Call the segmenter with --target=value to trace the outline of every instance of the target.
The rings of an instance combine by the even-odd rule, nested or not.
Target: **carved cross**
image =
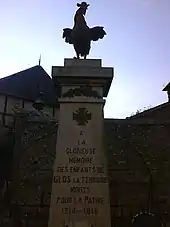
[[[76,121],[78,125],[86,125],[91,119],[91,115],[93,115],[89,112],[88,111],[86,108],[79,108],[74,112],[73,113],[73,120],[74,120]]]

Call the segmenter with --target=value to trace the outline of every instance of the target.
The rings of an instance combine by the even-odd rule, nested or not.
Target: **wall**
[[[169,140],[170,130],[170,124],[149,124],[135,123],[129,120],[121,120],[119,121],[105,120],[105,144],[108,163],[108,170],[110,181],[111,214],[112,218],[113,227],[131,226],[133,216],[137,215],[141,212],[149,212],[154,213],[161,217],[166,225],[166,226],[170,226],[170,216],[169,212],[170,206],[170,159],[170,144]]]
[[[136,120],[141,119],[145,119],[162,120],[170,120],[170,102],[166,102],[168,103],[165,103],[156,107],[150,109],[142,112],[131,117],[128,119],[132,119]]]
[[[52,175],[53,171],[52,168],[56,150],[57,126],[56,122],[42,116],[36,117],[36,121],[34,121],[35,117],[34,112],[33,117],[29,116],[25,118],[17,118],[16,125],[15,142],[13,152],[13,167],[11,175],[11,182],[9,186],[9,189],[3,198],[0,197],[1,202],[0,207],[1,212],[0,215],[1,226],[6,226],[5,221],[8,226],[17,226],[46,227],[48,222],[48,217],[50,202]]]

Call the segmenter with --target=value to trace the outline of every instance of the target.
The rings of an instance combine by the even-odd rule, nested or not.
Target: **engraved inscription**
[[[65,165],[58,165],[55,170],[55,174],[52,181],[56,184],[66,184],[67,189],[70,196],[57,196],[56,200],[56,204],[62,204],[60,210],[62,214],[67,215],[82,215],[80,214],[89,215],[99,215],[99,207],[105,203],[105,200],[103,196],[94,196],[93,191],[93,185],[102,185],[108,183],[108,178],[104,175],[105,171],[104,164],[94,164],[95,158],[98,152],[95,147],[90,147],[86,137],[84,131],[80,129],[79,133],[79,137],[75,142],[75,146],[71,147],[67,146],[64,150],[67,160]],[[75,112],[73,114],[73,120],[75,120],[80,127],[88,123],[91,118],[91,114],[84,108],[80,108]]]

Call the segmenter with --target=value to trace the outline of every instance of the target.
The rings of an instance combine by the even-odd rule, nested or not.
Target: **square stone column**
[[[105,156],[105,151],[103,145],[103,125],[104,121],[103,112],[103,107],[105,102],[103,98],[107,96],[113,77],[113,68],[106,68],[101,66],[101,60],[89,60],[65,59],[63,67],[52,66],[52,77],[57,87],[61,92],[59,101],[60,103],[59,124],[56,149],[56,159],[54,164],[50,212],[49,217],[49,223],[48,227],[67,227],[71,226],[76,227],[80,226],[85,227],[111,227],[110,214],[110,206],[109,191],[107,169],[107,162]]]

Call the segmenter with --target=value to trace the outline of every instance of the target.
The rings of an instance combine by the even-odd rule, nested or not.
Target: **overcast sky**
[[[128,116],[137,110],[150,105],[155,106],[167,101],[167,94],[161,91],[166,84],[170,81],[170,0],[89,0],[90,6],[86,16],[87,23],[91,27],[98,25],[104,25],[107,35],[103,40],[93,43],[89,58],[101,58],[104,66],[110,66],[115,68],[115,76],[107,100],[105,108],[105,117],[119,118]],[[0,0],[0,25],[1,29],[0,42],[0,78],[38,64],[40,52],[42,56],[41,66],[51,75],[51,65],[62,66],[65,58],[71,58],[75,56],[72,46],[65,43],[62,39],[62,28],[73,26],[73,17],[76,10],[77,0]]]

